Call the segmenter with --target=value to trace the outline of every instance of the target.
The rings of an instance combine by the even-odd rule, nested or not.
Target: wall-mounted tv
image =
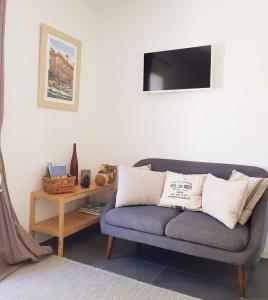
[[[160,92],[178,90],[207,89],[211,87],[211,45],[207,45],[205,46],[186,48],[174,50],[146,53],[144,55],[144,70],[143,91],[148,92]]]

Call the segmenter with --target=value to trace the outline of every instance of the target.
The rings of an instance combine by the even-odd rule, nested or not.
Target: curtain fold
[[[4,278],[16,270],[21,263],[28,261],[36,262],[40,260],[41,256],[53,253],[51,247],[42,247],[33,239],[30,236],[19,223],[16,215],[11,203],[9,192],[8,190],[4,163],[0,143],[0,174],[2,178],[0,195],[0,280]],[[6,0],[0,0],[0,142],[1,140],[1,134],[4,112],[4,32],[5,18]]]

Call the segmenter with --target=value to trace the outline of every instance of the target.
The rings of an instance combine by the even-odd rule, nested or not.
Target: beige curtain
[[[1,149],[0,146],[0,172],[2,179],[0,195],[0,280],[7,276],[17,269],[20,263],[28,261],[36,262],[39,261],[42,255],[47,255],[52,253],[51,247],[42,247],[32,239],[19,223],[11,203],[9,193],[8,191],[4,165]],[[6,0],[0,0],[0,135],[3,121],[4,99],[4,32],[5,16]]]

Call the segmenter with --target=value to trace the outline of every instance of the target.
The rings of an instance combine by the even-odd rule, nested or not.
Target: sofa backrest
[[[241,172],[249,176],[256,177],[268,177],[268,173],[264,169],[257,167],[239,165],[229,164],[211,163],[197,162],[178,160],[166,159],[151,158],[145,159],[140,161],[135,164],[135,166],[140,166],[144,165],[151,164],[152,170],[164,172],[165,171],[170,171],[178,173],[191,174],[205,174],[210,173],[218,177],[226,179],[230,177],[232,170],[236,170]]]

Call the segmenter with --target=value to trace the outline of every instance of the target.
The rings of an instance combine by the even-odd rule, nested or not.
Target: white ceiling
[[[102,9],[111,7],[119,5],[122,5],[136,1],[138,0],[85,0],[89,5],[96,9]]]

